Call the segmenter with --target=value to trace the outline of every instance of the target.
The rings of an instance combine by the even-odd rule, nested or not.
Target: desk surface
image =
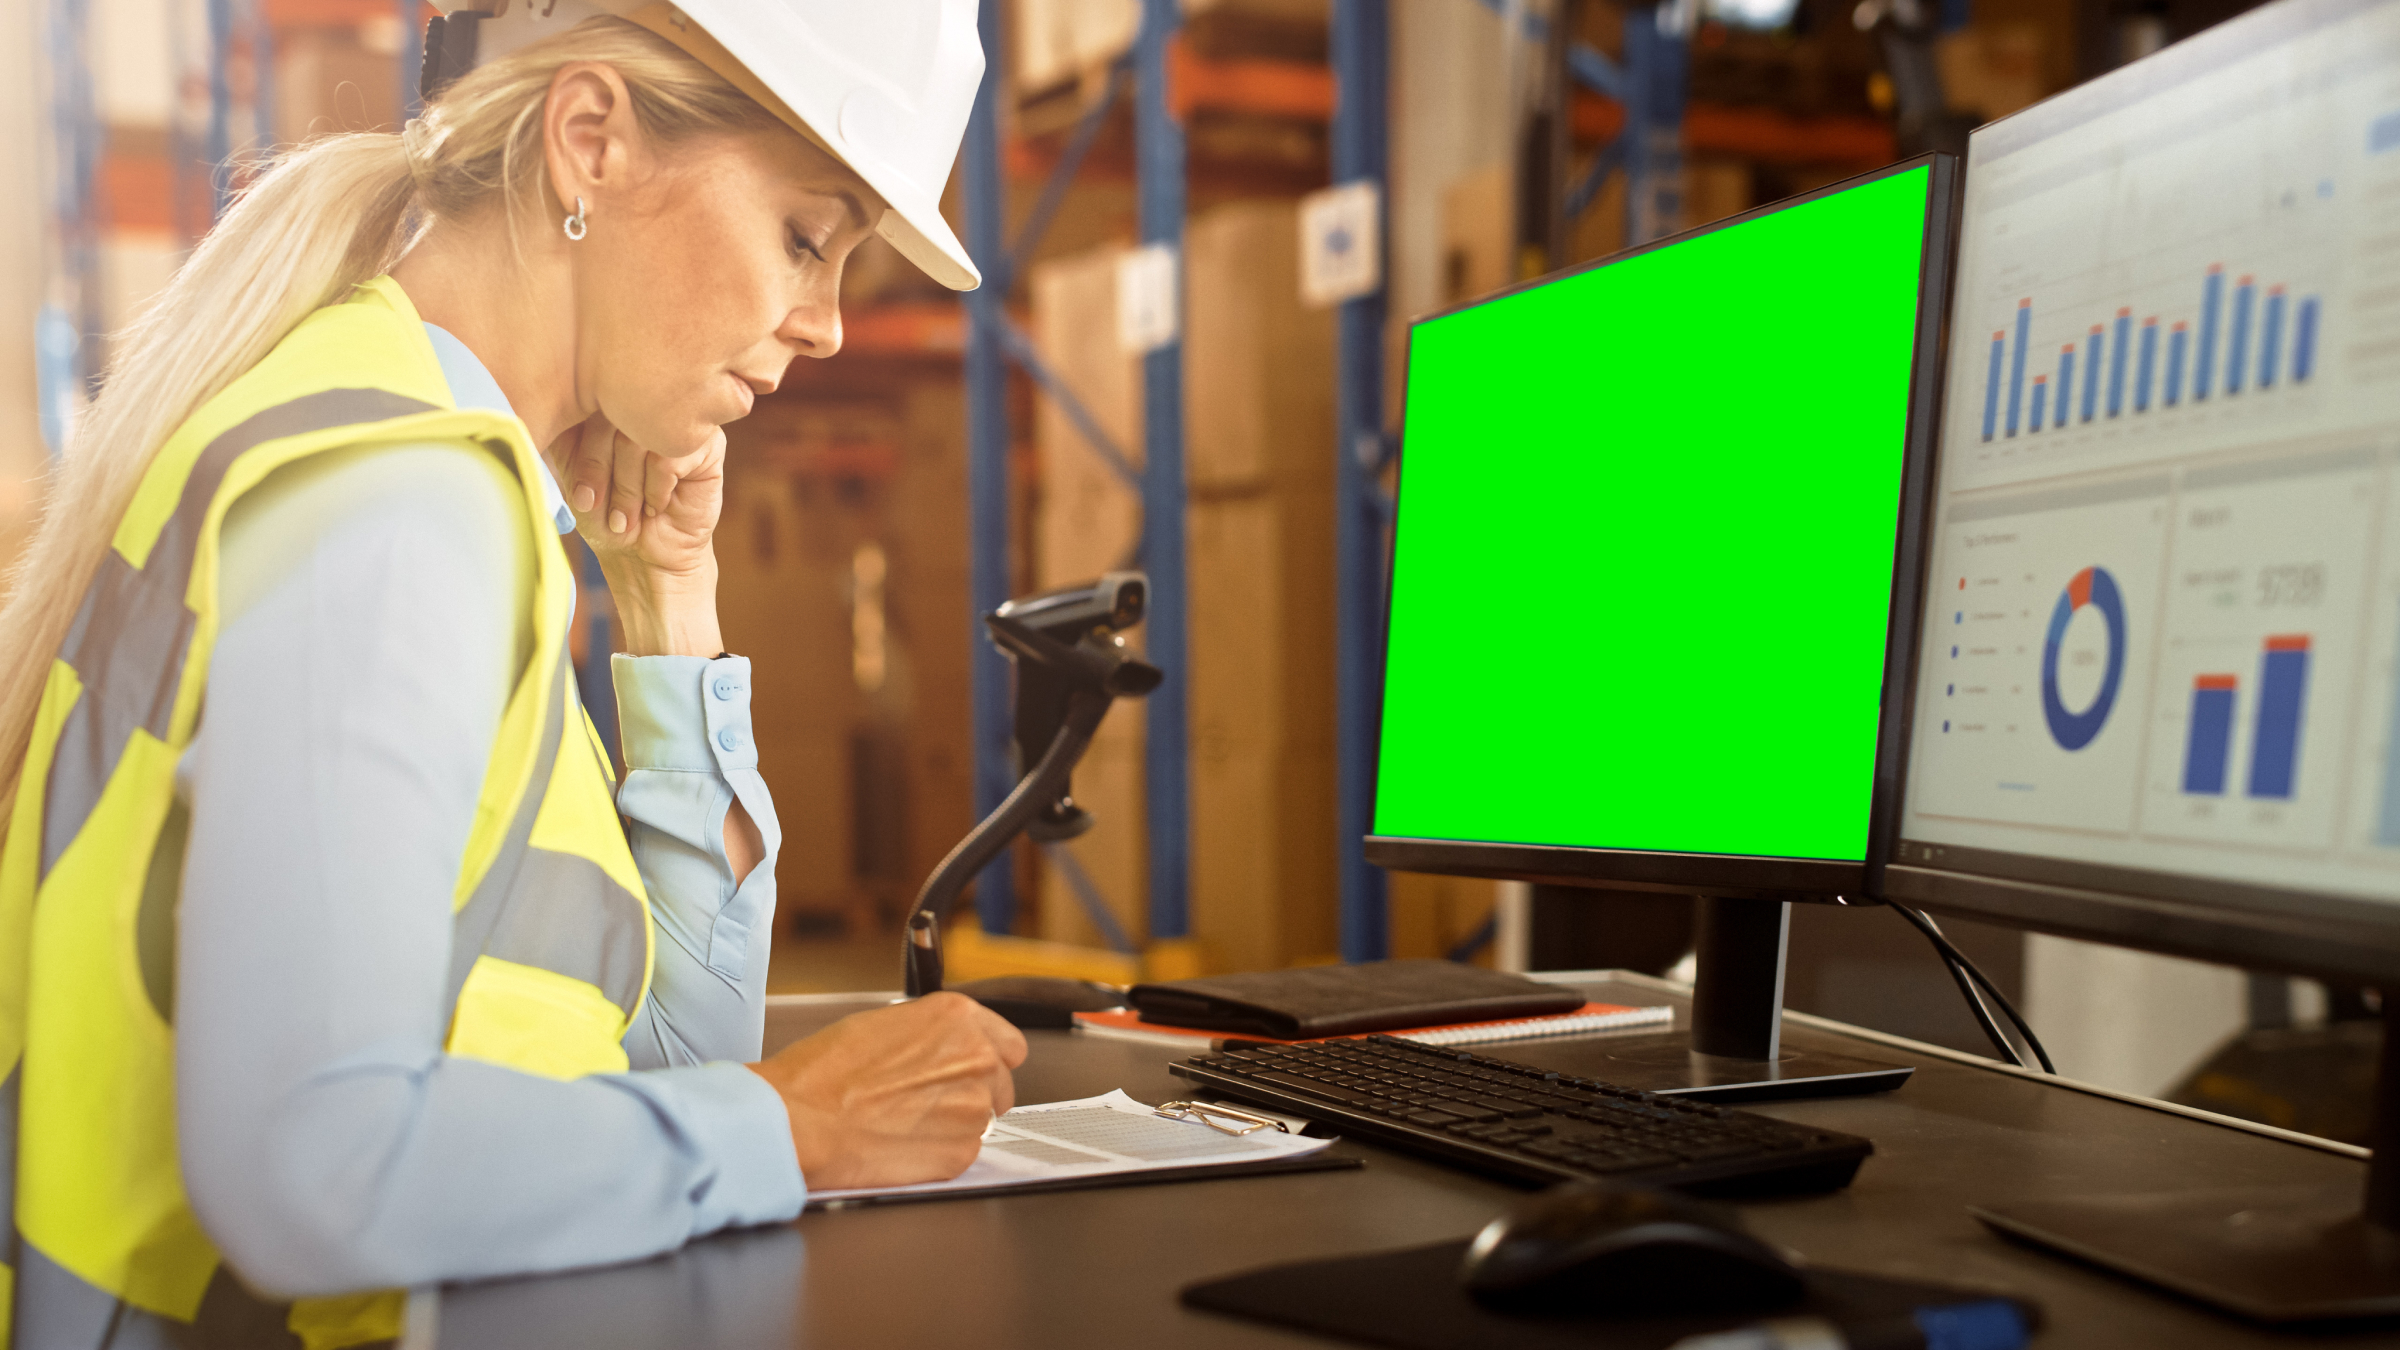
[[[440,1301],[442,1349],[644,1347],[1055,1347],[1114,1343],[1143,1347],[1282,1347],[1333,1343],[1182,1308],[1175,1295],[1186,1284],[1259,1266],[1465,1237],[1523,1193],[1515,1188],[1349,1140],[1334,1147],[1367,1159],[1363,1170],[908,1205],[808,1215],[790,1227],[723,1235],[642,1265],[450,1289]],[[1829,1195],[1743,1204],[1753,1229],[1821,1263],[1904,1277],[1989,1284],[2039,1300],[2051,1320],[2040,1347],[2251,1346],[2293,1341],[1995,1237],[1965,1213],[1970,1202],[2181,1188],[2363,1180],[2364,1163],[2348,1154],[1986,1067],[1941,1051],[1791,1018],[1786,1041],[1918,1066],[1908,1085],[1884,1096],[1755,1106],[1770,1115],[1872,1138],[1877,1148],[1850,1188]],[[1022,1103],[1082,1097],[1118,1088],[1153,1103],[1185,1095],[1166,1047],[1044,1031],[1016,1079]],[[770,1015],[770,1048],[862,1005],[784,1002]],[[1604,1001],[1682,1004],[1653,984],[1603,981],[1585,987]],[[2311,1346],[2400,1345],[2400,1330],[2308,1336]]]

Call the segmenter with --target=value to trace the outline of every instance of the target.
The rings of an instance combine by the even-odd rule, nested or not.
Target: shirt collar
[[[516,416],[500,387],[482,363],[463,342],[435,324],[423,324],[434,349],[442,373],[458,408],[493,411]],[[543,499],[559,535],[574,532],[574,520],[547,460],[537,453],[533,458],[538,468]]]

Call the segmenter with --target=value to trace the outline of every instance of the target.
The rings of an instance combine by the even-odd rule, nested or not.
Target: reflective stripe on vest
[[[106,550],[59,656],[85,686],[58,740],[47,786],[39,876],[44,877],[90,816],[137,726],[164,742],[197,616],[185,604],[203,521],[233,459],[269,441],[326,429],[378,422],[439,409],[436,405],[371,388],[326,390],[256,414],[212,441],[191,470],[177,507],[149,552],[146,566],[137,568],[114,548]]]
[[[343,1347],[386,1341],[398,1333],[399,1294],[381,1290],[284,1306],[259,1299],[225,1268],[187,1205],[175,1151],[171,1029],[139,966],[145,883],[169,819],[175,762],[194,735],[218,620],[216,531],[231,503],[275,469],[310,454],[362,444],[458,439],[490,444],[513,468],[535,554],[534,651],[503,712],[454,896],[449,1053],[561,1078],[626,1068],[622,1038],[647,990],[652,938],[648,905],[617,819],[606,761],[566,721],[580,714],[567,661],[564,606],[572,575],[531,481],[538,468],[521,423],[497,414],[456,411],[412,306],[387,278],[316,314],[171,437],[144,478],[48,676],[0,856],[0,1208],[15,1221],[0,1234],[0,1350],[213,1345]]]

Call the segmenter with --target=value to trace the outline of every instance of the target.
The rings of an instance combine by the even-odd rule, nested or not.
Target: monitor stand
[[[1833,1053],[1784,1047],[1780,1032],[1790,904],[1763,900],[1697,897],[1696,979],[1687,1024],[1671,1032],[1620,1034],[1501,1047],[1484,1053],[1548,1070],[1656,1092],[1726,1101],[1856,1095],[1891,1090],[1906,1081],[1914,1069]]]
[[[2372,1150],[2363,1191],[2355,1182],[2312,1186],[2194,1189],[2172,1193],[2021,1202],[1969,1208],[1976,1217],[2002,1233],[2170,1290],[2261,1323],[2288,1323],[2400,1315],[2400,997],[2387,997],[2369,1144]]]

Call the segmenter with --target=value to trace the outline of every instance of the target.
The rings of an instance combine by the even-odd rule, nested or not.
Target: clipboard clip
[[[1177,1120],[1196,1120],[1222,1132],[1236,1136],[1243,1136],[1267,1128],[1289,1134],[1289,1128],[1282,1122],[1266,1116],[1227,1105],[1186,1101],[1171,1101],[1154,1108],[1154,1116]]]

